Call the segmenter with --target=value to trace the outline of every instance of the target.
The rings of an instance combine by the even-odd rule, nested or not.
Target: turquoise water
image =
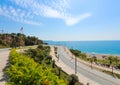
[[[68,46],[66,47],[71,48],[79,50],[83,52],[90,53],[94,53],[92,52],[99,54],[111,54],[120,55],[120,41],[44,41],[47,43],[51,45],[57,45]]]

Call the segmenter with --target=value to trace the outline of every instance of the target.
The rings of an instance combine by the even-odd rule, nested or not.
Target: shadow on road
[[[3,74],[1,80],[0,78],[0,82],[7,82],[8,81],[8,77],[6,72],[6,68],[10,67],[9,66],[9,60],[7,60],[8,64],[7,62],[6,65],[2,70]]]

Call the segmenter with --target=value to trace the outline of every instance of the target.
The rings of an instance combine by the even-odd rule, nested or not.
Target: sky
[[[1,30],[4,30],[4,33],[14,33],[12,32],[19,33],[21,28],[22,26],[23,28],[23,33],[30,36],[35,36],[43,40],[47,40],[64,41],[77,41],[96,40],[120,40],[120,0],[0,0],[0,32],[1,34],[2,32]]]

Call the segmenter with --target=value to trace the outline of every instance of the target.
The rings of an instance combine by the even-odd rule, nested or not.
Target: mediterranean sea
[[[86,53],[93,53],[93,52],[97,54],[107,54],[116,55],[120,55],[120,40],[116,41],[45,41],[45,43],[48,43],[50,45],[56,45],[65,46],[69,48],[70,49],[76,49]]]

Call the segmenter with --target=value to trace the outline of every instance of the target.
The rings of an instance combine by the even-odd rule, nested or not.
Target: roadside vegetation
[[[82,51],[71,49],[70,50],[74,55],[82,60],[87,61],[85,62],[90,62],[91,64],[90,68],[91,66],[91,70],[93,67],[92,66],[93,62],[94,64],[102,66],[107,68],[111,68],[111,72],[103,70],[96,68],[94,68],[103,72],[111,75],[115,77],[120,78],[120,74],[118,74],[114,73],[114,69],[116,69],[120,70],[120,58],[115,56],[102,56],[102,59],[96,59],[98,58],[94,55],[91,57],[87,57],[87,55],[86,54],[81,52]]]
[[[7,85],[83,85],[78,82],[78,78],[75,74],[69,75],[63,71],[62,70],[61,68],[55,65],[55,62],[49,54],[50,52],[50,47],[48,46],[38,45],[38,47],[34,49],[29,49],[25,51],[22,53],[17,52],[15,49],[11,50],[10,55],[10,64],[8,68],[6,70],[7,73],[9,78],[9,83],[8,81]]]
[[[57,57],[57,47],[54,47],[55,56]]]
[[[7,85],[66,85],[66,82],[63,80],[58,78],[52,71],[52,69],[43,65],[41,65],[33,60],[33,59],[29,57],[22,54],[18,53],[14,50],[12,50],[10,54],[10,67],[6,70],[9,76],[9,81]]]
[[[48,46],[44,46],[42,45],[47,43],[42,43],[44,42],[36,37],[32,36],[27,36],[23,34],[19,33],[13,33],[9,34],[7,33],[3,33],[5,34],[0,34],[0,48],[10,48],[8,47],[16,48],[11,50],[10,55],[9,62],[10,60],[9,66],[6,70],[6,72],[8,75],[8,83],[5,85],[82,85],[82,84],[78,82],[78,78],[75,74],[69,75],[66,73],[59,67],[55,65],[55,62],[49,54],[50,54],[50,47]],[[53,50],[55,50],[55,54],[57,58],[57,47]],[[35,46],[32,45],[37,45]],[[20,53],[21,52],[23,53]]]

